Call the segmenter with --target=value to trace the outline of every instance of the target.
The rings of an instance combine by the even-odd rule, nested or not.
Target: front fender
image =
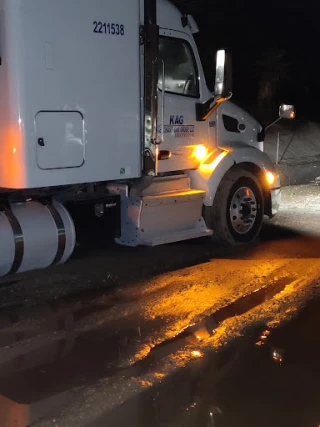
[[[230,154],[234,158],[235,164],[239,165],[242,163],[246,163],[253,164],[258,167],[261,171],[265,172],[270,171],[275,175],[276,179],[270,190],[276,189],[280,188],[280,179],[277,171],[274,165],[268,155],[261,151],[253,147],[243,144],[237,148],[231,147],[224,147]]]
[[[222,148],[230,153],[234,159],[236,164],[245,163],[250,163],[254,164],[260,168],[260,169],[265,171],[269,170],[270,171],[275,172],[275,168],[270,158],[263,152],[254,147],[242,143],[237,146],[231,145],[233,146],[225,146]]]
[[[241,165],[241,163],[252,164],[259,168],[262,172],[270,171],[275,174],[276,178],[275,182],[270,190],[276,189],[280,188],[280,181],[275,168],[271,160],[266,154],[255,148],[242,143],[234,144],[235,145],[221,147],[222,151],[215,157],[211,164],[202,164],[197,170],[189,172],[193,188],[206,191],[206,196],[204,202],[204,206],[212,206],[218,187],[220,183],[228,171],[235,165]]]
[[[216,192],[221,181],[227,172],[235,165],[235,161],[232,155],[226,151],[222,151],[214,157],[213,161],[209,164],[203,164],[196,170],[190,171],[188,172],[190,179],[191,177],[192,188],[206,191],[206,196],[204,202],[204,206],[212,206]]]

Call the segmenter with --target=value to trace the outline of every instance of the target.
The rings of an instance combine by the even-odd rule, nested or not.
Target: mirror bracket
[[[214,97],[210,99],[204,103],[197,103],[196,106],[196,120],[199,121],[206,121],[222,103],[232,98],[232,93],[230,93],[227,97],[223,98],[219,98],[217,99]]]
[[[278,117],[277,119],[270,123],[266,126],[265,125],[265,129],[264,127],[265,131],[277,123],[281,120],[281,117]]]

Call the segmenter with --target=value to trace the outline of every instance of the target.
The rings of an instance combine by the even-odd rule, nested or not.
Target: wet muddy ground
[[[320,294],[319,228],[320,210],[320,186],[290,188],[285,191],[283,209],[277,219],[265,225],[259,244],[245,249],[227,249],[215,246],[207,239],[150,249],[146,248],[130,249],[108,244],[95,250],[81,246],[68,265],[2,280],[0,290],[0,427],[53,426],[172,426],[287,425],[308,426],[308,419],[292,415],[303,406],[294,400],[296,394],[307,407],[312,423],[317,414],[311,403],[317,401],[315,386],[317,375],[317,311]],[[291,418],[287,416],[292,401]]]
[[[320,337],[317,331],[320,319],[320,299],[315,299],[294,320],[275,330],[259,328],[251,331],[244,337],[236,339],[229,347],[217,354],[211,353],[168,378],[161,384],[137,396],[103,416],[93,426],[105,426],[112,427],[129,425],[133,427],[162,426],[201,427],[260,426],[265,427],[274,426],[307,427],[318,426],[320,421],[320,392],[319,388],[320,374],[319,360],[320,354]]]

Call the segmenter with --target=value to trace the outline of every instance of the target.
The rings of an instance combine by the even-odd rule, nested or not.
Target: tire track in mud
[[[223,322],[236,316],[241,316],[249,311],[258,307],[271,300],[288,287],[292,288],[298,280],[294,280],[295,276],[285,276],[287,277],[275,278],[267,285],[260,286],[253,291],[243,295],[230,303],[220,308],[182,331],[173,338],[165,341],[160,344],[155,346],[146,357],[129,367],[112,366],[103,372],[104,378],[101,377],[101,370],[98,369],[94,374],[100,373],[96,377],[92,376],[87,383],[78,384],[70,383],[70,378],[64,390],[52,389],[50,393],[37,394],[32,394],[28,388],[24,391],[28,394],[29,403],[28,407],[37,409],[30,412],[34,414],[33,418],[28,421],[33,422],[37,425],[37,420],[48,415],[53,407],[57,407],[57,402],[64,402],[66,405],[76,403],[79,397],[75,391],[80,384],[80,394],[86,389],[90,390],[97,380],[109,378],[111,382],[111,389],[113,384],[123,383],[127,381],[131,383],[133,378],[140,379],[143,383],[143,378],[147,378],[155,367],[160,364],[172,354],[176,353],[185,348],[199,348],[202,340],[205,341],[213,335],[216,328],[223,324]],[[23,402],[21,396],[15,396],[9,393],[5,394],[1,389],[1,393],[17,402]],[[37,381],[33,376],[24,375],[21,387],[25,383],[30,384],[31,381]],[[59,371],[55,371],[52,378],[59,383],[60,380]],[[85,360],[84,366],[92,367],[93,360],[89,361]],[[105,354],[102,354],[102,360],[106,363]],[[79,369],[77,368],[76,373],[79,377]],[[39,404],[45,400],[46,404]],[[1,381],[2,388],[5,382]],[[13,382],[11,377],[8,382]],[[304,272],[308,274],[308,268]],[[43,371],[47,367],[42,366]],[[65,395],[65,399],[62,399],[62,395]],[[99,369],[99,363],[96,362],[97,365]],[[81,375],[86,374],[83,371]],[[47,380],[44,384],[48,384]]]
[[[103,394],[112,393],[113,399],[121,399],[116,403],[110,401],[110,407],[120,404],[126,398],[124,394],[125,385],[127,385],[128,398],[132,398],[132,393],[138,393],[131,388],[134,383],[140,383],[140,388],[145,389],[154,384],[150,382],[152,375],[154,379],[158,378],[156,372],[162,372],[163,367],[170,360],[172,355],[184,349],[188,349],[187,353],[191,355],[196,352],[190,350],[201,347],[201,342],[203,339],[205,347],[206,338],[213,336],[215,329],[231,318],[237,316],[241,317],[242,315],[271,301],[287,288],[300,284],[298,279],[292,282],[291,277],[287,277],[276,280],[268,286],[264,286],[239,298],[231,303],[214,312],[199,322],[191,326],[183,331],[174,338],[163,343],[155,347],[144,359],[139,361],[130,367],[122,368],[117,368],[109,372],[110,376],[107,382],[103,381],[96,391],[98,396],[106,386],[109,391],[104,390]],[[89,396],[92,396],[92,388],[89,386]],[[76,397],[70,393],[70,402]],[[66,416],[73,410],[67,409]],[[91,416],[96,417],[95,409]],[[192,356],[190,361],[195,360]],[[79,402],[78,403],[72,402],[77,406]],[[258,329],[262,328],[261,324]],[[39,425],[35,422],[35,426]]]

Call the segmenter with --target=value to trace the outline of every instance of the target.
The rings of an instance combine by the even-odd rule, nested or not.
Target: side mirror
[[[293,105],[281,104],[279,108],[279,116],[277,119],[266,126],[265,127],[261,133],[260,131],[258,138],[259,138],[259,142],[263,140],[263,139],[260,138],[264,138],[265,131],[277,123],[282,119],[293,119],[296,117],[296,113],[295,108]]]
[[[282,119],[293,119],[296,117],[296,113],[295,108],[293,105],[281,104],[279,110],[279,118]]]
[[[214,96],[204,103],[200,103],[196,104],[196,115],[197,121],[204,121],[208,119],[214,111],[218,108],[220,104],[232,97],[232,69],[231,56],[227,54],[225,50],[218,50],[216,56],[216,72],[215,81]]]
[[[218,50],[216,56],[216,73],[214,94],[217,101],[218,100],[223,98],[227,99],[232,96],[232,71],[231,58],[229,54],[224,50]]]

